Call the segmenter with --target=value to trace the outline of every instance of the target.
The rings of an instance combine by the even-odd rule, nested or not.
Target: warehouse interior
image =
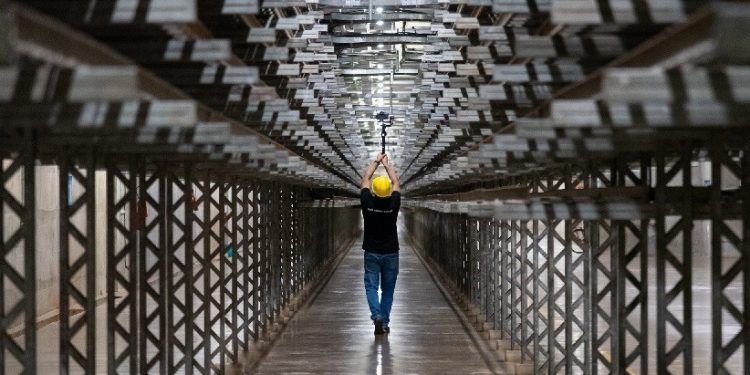
[[[689,0],[0,0],[0,374],[320,374],[748,374],[750,365],[750,130],[750,8],[746,1]],[[359,183],[368,164],[384,152],[400,176],[403,198],[399,219],[401,269],[395,295],[393,333],[373,337],[362,280],[362,219]]]

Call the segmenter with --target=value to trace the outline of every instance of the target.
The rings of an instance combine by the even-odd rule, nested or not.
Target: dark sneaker
[[[389,334],[390,332],[390,328],[389,326],[385,326],[384,325],[383,330],[385,333],[385,334]]]
[[[374,322],[375,327],[374,334],[378,335],[380,334],[384,334],[385,332],[383,328],[383,322],[381,319],[378,319],[374,320]]]

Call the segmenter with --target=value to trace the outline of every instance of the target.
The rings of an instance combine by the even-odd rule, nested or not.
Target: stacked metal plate
[[[548,1],[409,1],[373,2],[340,0],[296,1],[246,1],[200,2],[193,0],[154,1],[148,7],[129,2],[94,1],[85,7],[72,0],[31,1],[24,3],[111,48],[139,67],[136,74],[126,68],[98,68],[84,74],[76,59],[48,52],[45,61],[60,64],[78,79],[99,74],[114,83],[102,93],[90,92],[89,96],[108,97],[128,88],[124,80],[140,79],[143,71],[171,88],[137,100],[195,100],[196,114],[193,122],[226,122],[272,139],[305,161],[281,161],[285,169],[300,177],[301,164],[316,171],[313,175],[331,176],[343,186],[357,187],[363,167],[381,150],[381,125],[374,116],[383,111],[389,115],[384,146],[408,189],[415,191],[522,174],[581,157],[601,157],[622,151],[654,148],[670,128],[702,128],[742,125],[745,117],[745,65],[750,58],[750,48],[736,42],[747,28],[747,6],[738,4],[702,9],[705,1],[608,1],[570,0]],[[91,126],[103,126],[112,121],[112,108],[88,104],[82,115],[64,111],[64,115]],[[17,51],[38,61],[40,50],[22,42]],[[13,80],[15,64],[4,70],[0,77],[9,83]],[[83,83],[76,83],[72,98],[87,94]],[[41,66],[37,75],[55,77],[60,73]],[[44,28],[24,30],[24,34],[43,34]],[[37,89],[28,92],[29,98],[44,95]],[[0,95],[19,94],[6,86]],[[108,65],[96,53],[95,65]],[[159,139],[179,140],[181,136],[166,136]],[[47,118],[58,115],[47,107]],[[141,139],[155,139],[155,131]],[[678,136],[691,138],[684,130]]]
[[[182,3],[154,2],[143,16],[124,6],[112,8],[94,4],[86,18],[74,11],[66,12],[64,22],[97,35],[104,26],[145,29],[132,39],[108,42],[123,54],[132,55],[141,66],[109,48],[74,32],[70,27],[22,6],[15,4],[2,26],[14,32],[7,34],[5,55],[12,56],[0,69],[0,128],[3,132],[2,143],[13,143],[17,129],[34,128],[40,138],[40,152],[55,154],[56,150],[74,145],[92,147],[108,152],[195,161],[216,167],[231,166],[237,174],[266,175],[311,186],[354,190],[346,179],[332,178],[331,171],[300,157],[279,143],[271,142],[257,130],[249,128],[211,108],[239,101],[260,82],[259,67],[228,63],[235,59],[230,39],[213,39],[201,27],[194,1],[179,10],[172,8]],[[144,43],[137,40],[147,36],[149,31],[173,35],[162,43]],[[61,4],[33,4],[49,12],[60,9]],[[278,93],[273,89],[262,96],[264,100],[278,100]],[[284,119],[302,122],[299,117],[291,118],[288,111],[283,111]],[[111,33],[100,37],[104,42],[114,37]],[[203,38],[184,39],[184,35],[195,35]],[[58,35],[56,40],[48,39],[49,34]]]
[[[565,21],[576,34],[566,34],[564,25],[559,25],[558,40],[564,41],[583,37],[577,25],[594,25],[598,39],[605,31],[617,39],[624,28],[639,25],[648,30],[662,30],[658,25],[673,22],[684,22],[673,28],[667,29],[631,52],[620,51],[621,57],[594,74],[587,73],[593,56],[579,55],[576,60],[559,58],[572,52],[568,47],[553,41],[550,48],[555,51],[545,56],[543,44],[524,45],[539,49],[527,56],[556,58],[554,65],[534,61],[525,65],[494,65],[493,79],[514,82],[529,80],[543,82],[573,82],[568,87],[544,101],[533,110],[513,120],[513,124],[463,155],[469,157],[466,163],[444,162],[414,179],[409,186],[418,191],[447,189],[473,182],[497,179],[502,176],[527,176],[537,171],[557,167],[571,161],[608,158],[623,153],[660,151],[739,132],[746,123],[749,107],[747,101],[748,60],[743,43],[736,43],[741,33],[750,31],[742,20],[750,20],[750,7],[737,4],[715,4],[697,12],[698,2],[681,4],[682,16],[672,19],[659,16],[660,5],[652,3],[647,20],[641,19],[645,8],[609,8],[606,12],[615,12],[615,18],[605,20],[581,13],[582,19],[574,19],[573,14],[564,12],[573,3],[586,9],[587,2],[560,2],[553,7],[557,18]],[[496,87],[484,89],[483,95],[506,100],[510,96]],[[590,8],[596,14],[603,12],[601,1]],[[526,36],[515,40],[543,40]],[[586,48],[593,48],[596,43],[592,40]],[[596,47],[597,54],[608,49]]]

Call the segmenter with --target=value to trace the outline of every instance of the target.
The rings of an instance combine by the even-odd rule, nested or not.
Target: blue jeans
[[[384,325],[388,325],[393,300],[393,296],[397,277],[399,270],[399,257],[398,252],[389,254],[381,254],[364,251],[364,266],[365,270],[364,281],[369,308],[371,312],[371,319],[383,319]],[[380,301],[378,299],[378,292],[379,286],[382,291]]]

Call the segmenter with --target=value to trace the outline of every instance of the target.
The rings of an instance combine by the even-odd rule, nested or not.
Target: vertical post
[[[213,176],[207,169],[203,175],[203,181],[201,187],[202,212],[201,229],[202,234],[201,239],[203,247],[201,268],[203,277],[202,296],[203,329],[201,333],[203,338],[203,373],[210,373],[214,370],[213,365],[213,352],[212,347],[216,336],[213,327],[212,312],[215,307],[215,301],[213,297],[213,288],[212,279],[216,279],[215,272],[215,268],[212,260],[214,255],[212,249],[211,242],[214,238],[212,216],[213,200],[213,192],[215,188],[215,184],[211,180]]]
[[[548,219],[548,248],[547,252],[548,260],[547,264],[548,292],[548,309],[549,335],[548,354],[549,362],[548,370],[552,375],[563,371],[570,372],[569,361],[567,353],[569,324],[566,313],[567,309],[567,258],[570,248],[567,242],[567,232],[564,220],[555,217]],[[561,190],[568,186],[569,171],[567,167],[562,178],[556,180],[550,176],[547,186],[549,191]],[[558,233],[558,227],[563,223],[563,234]]]
[[[219,186],[218,216],[219,224],[218,256],[219,266],[219,283],[218,287],[219,295],[219,327],[220,332],[219,349],[220,356],[219,368],[223,371],[228,362],[236,362],[236,331],[233,323],[236,319],[232,295],[232,285],[234,281],[234,274],[233,274],[235,254],[231,254],[234,250],[234,244],[232,240],[234,210],[230,196],[234,194],[235,177],[224,177],[221,181],[217,181]]]
[[[511,264],[510,284],[511,290],[511,349],[522,350],[522,317],[522,298],[521,271],[522,265],[520,261],[521,257],[520,249],[522,233],[521,232],[520,221],[516,220],[510,220],[510,245],[509,256]]]
[[[24,201],[24,208],[21,217],[24,248],[24,277],[23,288],[24,297],[19,303],[24,303],[25,315],[25,354],[23,360],[26,372],[33,375],[36,371],[36,301],[36,264],[35,260],[36,248],[36,217],[35,213],[36,207],[35,193],[36,189],[36,171],[35,162],[37,146],[37,139],[35,131],[27,129],[24,133],[23,167],[24,171],[23,189]],[[13,274],[6,270],[6,276]],[[9,249],[14,248],[10,245]]]
[[[210,372],[208,349],[210,338],[209,330],[205,324],[208,311],[208,297],[206,283],[207,276],[210,272],[208,256],[205,243],[208,235],[206,204],[208,187],[208,174],[196,170],[191,166],[189,179],[186,178],[186,187],[190,194],[188,211],[185,215],[190,215],[190,248],[194,262],[198,266],[192,268],[191,282],[187,293],[191,294],[192,311],[192,324],[187,328],[192,331],[191,335],[193,342],[192,347],[193,357],[186,359],[191,361],[191,366],[194,372],[204,374]]]
[[[467,277],[468,283],[467,296],[471,306],[472,306],[472,310],[476,310],[479,304],[479,273],[477,267],[478,253],[478,245],[477,243],[478,231],[476,227],[476,221],[467,215],[465,218],[468,222],[466,235],[466,239],[468,243],[467,254]]]
[[[235,193],[233,197],[235,219],[234,217],[235,229],[233,235],[237,253],[235,271],[235,280],[233,294],[235,301],[237,320],[235,326],[240,346],[237,350],[246,351],[249,349],[249,309],[248,307],[250,299],[248,286],[250,282],[249,270],[248,221],[249,214],[248,213],[249,205],[247,199],[247,192],[249,189],[249,182],[243,178],[237,180]]]
[[[272,224],[268,231],[271,233],[272,243],[271,249],[272,253],[271,261],[272,287],[272,292],[271,315],[275,323],[280,316],[281,298],[283,271],[281,260],[282,254],[282,244],[281,240],[282,236],[281,225],[281,200],[283,192],[279,183],[273,182],[274,187],[272,196],[273,208],[271,212]],[[328,226],[327,238],[330,239],[326,254],[330,256],[333,246],[333,237],[331,234],[331,226]]]
[[[712,315],[711,368],[713,374],[728,374],[732,369],[726,367],[727,362],[737,351],[741,351],[743,360],[741,364],[744,374],[750,370],[750,313],[750,267],[748,256],[750,249],[750,148],[743,145],[738,163],[732,157],[732,148],[722,144],[715,144],[711,146],[712,176],[712,184],[710,188],[711,244],[711,289]],[[727,172],[740,180],[740,184],[737,194],[742,202],[738,216],[735,211],[735,199],[728,200],[723,199],[722,182]],[[726,331],[722,330],[722,323],[727,316],[739,323],[742,327],[738,332],[725,339]],[[740,234],[732,229],[727,220],[739,218],[741,222]],[[742,290],[741,298],[742,304],[728,291],[737,288],[740,279]]]
[[[292,218],[292,227],[291,231],[293,238],[292,242],[293,246],[294,262],[294,268],[295,272],[294,277],[295,294],[296,294],[302,291],[302,280],[301,276],[302,264],[302,253],[300,247],[300,236],[301,232],[300,219],[300,211],[299,204],[302,194],[302,188],[294,188],[291,202]],[[350,232],[348,235],[352,235]]]
[[[613,324],[612,312],[614,297],[614,282],[615,272],[611,259],[616,237],[614,223],[606,218],[592,221],[587,221],[588,225],[585,234],[589,241],[591,270],[589,286],[589,291],[591,298],[591,348],[592,356],[590,373],[595,374],[599,373],[599,364],[604,365],[604,372],[614,372],[611,359],[613,340],[611,328]],[[591,167],[591,185],[595,188],[604,188],[611,187],[617,182],[617,162],[613,160],[601,166]]]
[[[521,222],[521,238],[520,249],[521,255],[520,259],[521,269],[521,285],[522,329],[521,333],[522,343],[522,360],[526,361],[533,358],[534,354],[535,323],[534,278],[534,269],[533,258],[534,244],[533,229],[535,221],[522,220]],[[531,246],[529,246],[529,239],[531,239]],[[533,226],[530,231],[529,225]]]
[[[594,268],[595,245],[598,245],[599,229],[595,222],[583,220],[579,221],[583,231],[582,242],[580,246],[585,253],[584,266],[584,276],[585,284],[582,291],[586,297],[584,303],[584,325],[589,330],[584,334],[587,344],[584,350],[585,361],[586,367],[583,369],[585,374],[597,374],[592,370],[595,366],[597,353],[593,352],[593,348],[596,347],[595,338],[595,330],[593,322],[594,313],[593,308],[596,298],[596,289],[590,286],[595,282],[596,272]],[[583,179],[583,189],[594,189],[597,185],[596,175],[597,171],[593,164],[590,161],[585,167],[585,171]]]
[[[582,336],[583,342],[583,364],[581,367],[582,372],[587,375],[592,374],[591,369],[591,364],[594,360],[591,352],[592,344],[592,339],[591,332],[592,328],[591,321],[593,296],[588,286],[591,282],[591,264],[592,250],[586,234],[587,227],[585,222],[580,217],[576,224],[577,228],[583,231],[583,235],[579,237],[574,237],[574,241],[581,252],[581,255],[577,261],[577,265],[573,267],[583,267],[583,281],[577,285],[581,293],[583,312]],[[591,188],[592,177],[592,171],[591,164],[587,163],[584,167],[583,174],[578,182],[583,184],[583,188],[587,189]]]
[[[108,309],[107,340],[108,374],[123,373],[121,367],[127,364],[131,375],[138,373],[136,289],[137,283],[137,230],[134,225],[134,214],[137,202],[137,160],[130,156],[122,169],[119,159],[110,156],[107,167],[107,302]],[[118,194],[118,187],[122,187],[123,195]],[[117,343],[123,343],[121,348]]]
[[[167,309],[166,317],[167,337],[165,344],[168,362],[167,367],[170,373],[183,372],[191,375],[193,371],[193,336],[194,330],[193,295],[192,286],[194,281],[193,272],[192,198],[192,171],[189,163],[171,165],[166,171],[166,200],[164,205],[167,230],[165,262],[166,266],[166,284],[167,292],[165,296]]]
[[[227,289],[227,285],[231,280],[231,276],[228,271],[231,269],[231,262],[229,259],[227,241],[229,237],[229,225],[231,214],[231,208],[229,208],[228,195],[231,189],[230,184],[231,178],[227,177],[223,177],[220,181],[217,181],[219,191],[218,196],[218,216],[217,218],[219,227],[218,248],[216,254],[219,263],[218,282],[216,288],[219,292],[218,313],[217,318],[219,325],[218,343],[219,347],[217,350],[219,357],[218,371],[223,371],[226,365],[226,360],[232,358],[231,345],[232,337],[231,333],[227,337],[227,323],[229,323],[231,332],[231,309],[228,305],[231,291]]]
[[[279,256],[278,257],[278,262],[280,275],[279,286],[279,298],[278,302],[279,310],[285,305],[288,297],[288,281],[289,277],[287,243],[288,234],[287,231],[287,196],[288,192],[285,186],[281,185],[277,189],[279,196],[279,205],[277,206],[278,224],[277,229],[279,238],[278,247]],[[331,230],[331,236],[333,233]],[[331,247],[333,250],[334,246]]]
[[[279,286],[279,281],[280,271],[277,265],[277,259],[279,250],[278,217],[278,204],[277,204],[279,193],[277,183],[271,183],[268,192],[269,204],[267,213],[266,232],[266,236],[268,245],[267,260],[268,289],[267,310],[271,329],[276,321],[277,293]],[[330,249],[330,240],[328,244],[324,249]],[[330,238],[327,234],[326,232],[326,239]]]
[[[258,255],[258,273],[259,277],[258,284],[257,304],[259,332],[265,334],[267,330],[269,318],[268,309],[269,280],[270,280],[268,265],[268,222],[270,198],[269,193],[268,183],[260,183],[257,188],[258,193],[257,197],[258,211],[256,228],[258,235]]]
[[[573,237],[574,221],[571,217],[562,220],[564,235],[562,243],[564,247],[563,253],[564,271],[565,278],[561,277],[564,288],[564,324],[565,328],[564,351],[565,368],[567,373],[572,373],[576,357],[573,335],[574,323],[577,318],[573,304],[573,279],[575,278],[573,264]],[[570,186],[572,177],[568,168],[566,168],[567,172],[565,178],[565,189],[574,189],[574,187]]]
[[[533,275],[534,283],[533,287],[534,315],[534,347],[533,360],[535,373],[542,373],[546,372],[549,364],[548,357],[549,350],[543,345],[544,339],[549,335],[549,320],[547,315],[544,311],[547,304],[547,296],[550,288],[546,282],[548,255],[548,250],[546,246],[542,246],[542,242],[545,237],[549,235],[549,229],[546,227],[540,231],[539,225],[544,222],[541,220],[533,220],[533,235],[534,239],[533,248],[533,260],[534,270]]]
[[[486,284],[487,282],[486,320],[492,324],[492,330],[498,330],[496,308],[497,285],[496,254],[496,246],[494,218],[488,218],[485,222],[485,227],[483,230],[485,253],[484,263],[487,263],[486,267],[487,273]],[[445,265],[441,263],[441,268]]]
[[[183,166],[183,180],[180,193],[182,201],[184,220],[183,238],[182,240],[184,248],[184,281],[182,284],[185,296],[185,304],[183,329],[185,333],[184,348],[185,355],[184,360],[185,371],[186,375],[193,375],[193,359],[195,356],[194,334],[195,330],[193,328],[196,322],[193,302],[194,296],[192,287],[195,282],[194,276],[195,248],[193,244],[193,210],[192,203],[193,193],[192,189],[193,183],[193,167],[192,163],[185,163]]]
[[[259,301],[261,293],[260,256],[261,251],[260,246],[260,206],[259,202],[261,185],[255,182],[252,186],[252,205],[251,218],[252,222],[251,233],[252,239],[251,243],[252,251],[252,312],[253,316],[252,320],[253,324],[252,329],[253,341],[259,340],[260,318],[261,315],[260,310]]]
[[[510,277],[511,277],[511,260],[509,256],[510,240],[509,226],[507,220],[500,220],[500,227],[501,231],[500,242],[501,242],[499,251],[501,259],[501,270],[502,280],[501,285],[502,319],[502,338],[511,341],[511,309],[512,301]]]
[[[640,360],[639,371],[647,371],[647,334],[648,330],[647,301],[647,267],[648,263],[647,246],[648,218],[634,217],[627,220],[619,220],[615,222],[617,241],[615,251],[612,256],[613,262],[612,268],[618,276],[615,280],[615,290],[613,308],[613,347],[612,360],[615,371],[625,372],[632,371],[633,364]],[[617,160],[617,186],[632,186],[650,187],[649,174],[651,155],[641,155],[634,161],[638,162],[637,176],[623,158]],[[681,163],[689,169],[686,175],[688,179],[686,186],[690,186],[689,178],[690,158],[689,153]],[[636,312],[640,313],[639,319],[640,325],[634,325],[630,316]],[[628,335],[634,337],[635,344],[629,347],[626,339]],[[636,259],[640,267],[633,271],[629,264]],[[663,208],[663,201],[656,206]],[[630,298],[627,291],[631,294],[635,293],[634,297]],[[632,241],[627,240],[632,237]]]
[[[166,318],[165,314],[166,302],[166,272],[164,258],[166,247],[166,226],[164,220],[166,194],[164,168],[161,163],[154,163],[155,171],[147,176],[147,165],[142,162],[139,172],[139,216],[138,220],[143,220],[139,241],[139,252],[141,256],[139,262],[139,320],[141,332],[139,336],[141,371],[146,372],[157,372],[165,373],[167,369],[166,351],[163,346],[166,341]],[[152,188],[156,195],[152,195]]]
[[[479,259],[480,265],[482,268],[482,305],[484,312],[484,321],[491,321],[493,313],[492,308],[492,296],[494,292],[494,288],[492,285],[492,275],[495,275],[492,271],[492,256],[490,255],[492,247],[492,238],[490,234],[490,220],[483,218],[479,222],[479,244],[481,251]]]
[[[728,303],[723,294],[723,258],[722,244],[725,230],[724,215],[722,203],[722,167],[724,159],[724,148],[714,144],[711,149],[711,161],[712,183],[710,188],[711,224],[711,279],[712,323],[711,362],[712,374],[723,374],[723,364],[727,358],[723,343],[722,325],[724,309],[724,305]]]
[[[668,167],[664,152],[657,153],[656,208],[656,226],[657,316],[657,374],[665,374],[669,372],[669,366],[682,354],[684,374],[692,374],[692,261],[692,209],[691,164],[692,154],[689,150],[681,153],[672,168]],[[682,174],[681,186],[683,191],[682,200],[676,208],[680,216],[678,220],[671,228],[667,228],[666,219],[666,190],[669,183],[676,180],[678,173]],[[671,325],[679,336],[675,344],[668,348],[667,337],[668,333],[667,324]],[[682,233],[682,248],[677,251],[671,250],[670,245]],[[674,307],[682,296],[682,313],[680,319],[669,307]],[[679,279],[674,282],[667,282],[667,266],[674,272],[669,272]]]
[[[611,262],[615,277],[613,277],[614,288],[612,296],[612,324],[610,324],[612,345],[612,351],[611,355],[612,367],[615,373],[623,373],[624,368],[625,350],[625,332],[623,319],[625,318],[623,310],[624,306],[625,280],[619,275],[624,275],[624,270],[625,266],[623,263],[625,248],[625,239],[626,227],[624,221],[617,220],[613,222],[615,236],[614,251],[611,252]],[[622,166],[618,164],[618,173]]]
[[[624,275],[623,255],[625,251],[625,223],[621,220],[613,220],[613,231],[615,240],[613,250],[610,254],[611,268],[614,273],[612,280],[613,286],[611,305],[611,312],[612,322],[610,326],[611,336],[611,368],[616,374],[623,373],[624,366],[625,340],[623,307],[624,303],[623,301],[625,280],[618,275]],[[613,185],[621,187],[626,186],[625,179],[625,169],[628,167],[623,157],[619,157],[615,159],[615,168],[613,176]]]
[[[493,286],[492,293],[492,301],[493,325],[495,330],[502,332],[501,309],[501,278],[499,247],[499,228],[498,224],[499,220],[496,218],[492,218],[490,224],[490,241],[489,245],[491,253],[491,257],[490,259],[492,270],[492,275],[491,282]]]
[[[205,241],[206,260],[208,272],[205,276],[205,290],[207,303],[205,312],[205,324],[207,343],[209,371],[223,372],[224,333],[221,329],[223,318],[223,307],[221,297],[223,276],[222,272],[223,242],[221,235],[222,218],[223,214],[221,200],[221,190],[222,182],[219,176],[207,171],[205,185],[207,192],[204,204],[206,232]]]
[[[240,181],[237,177],[233,177],[231,187],[231,199],[228,199],[231,209],[228,220],[231,219],[231,229],[229,232],[229,241],[233,250],[230,263],[231,267],[231,288],[228,292],[229,305],[231,310],[231,330],[232,334],[231,357],[232,363],[237,363],[239,360],[239,354],[240,342],[242,331],[239,321],[240,317],[240,305],[245,297],[238,294],[239,289],[240,275],[238,272],[238,262],[242,255],[243,250],[238,242],[238,235],[241,230],[241,216],[239,195],[241,191]]]
[[[741,340],[743,348],[743,359],[742,368],[745,373],[750,372],[750,270],[750,261],[747,260],[750,253],[750,147],[746,143],[742,149],[740,177],[740,196],[742,200],[742,212],[741,216],[742,224],[742,243],[740,249],[743,275],[742,284],[743,315],[742,320]]]
[[[588,326],[585,324],[586,312],[583,306],[587,303],[588,297],[585,286],[588,282],[586,268],[587,254],[585,250],[585,244],[575,236],[575,231],[580,229],[581,220],[572,213],[564,222],[565,238],[565,274],[567,275],[565,283],[566,339],[566,366],[568,372],[580,371],[586,374],[588,370],[587,365]],[[586,180],[588,171],[585,166],[573,165],[566,169],[565,184],[565,190],[572,191],[577,189]]]
[[[6,353],[23,366],[24,373],[32,374],[36,373],[36,286],[35,263],[35,175],[36,139],[34,131],[28,129],[23,132],[21,143],[23,147],[14,154],[10,154],[12,159],[7,167],[0,158],[0,291],[5,291],[5,282],[9,281],[22,294],[15,304],[11,306],[6,295],[0,295],[0,366],[6,363]],[[20,344],[16,339],[7,334],[9,328],[22,318],[24,325],[24,343]],[[23,251],[23,276],[8,261],[7,257],[16,251]],[[18,196],[7,190],[6,184],[20,174],[22,190]],[[10,224],[4,221],[6,212],[12,212],[19,220],[17,228],[9,230]]]
[[[631,224],[634,231],[638,231],[638,242],[631,250],[627,257],[631,261],[635,259],[639,259],[640,275],[634,276],[629,270],[627,276],[633,276],[630,280],[638,280],[633,282],[638,292],[636,299],[637,303],[629,303],[629,309],[628,314],[632,313],[637,307],[640,311],[640,328],[630,325],[631,335],[638,337],[636,347],[627,355],[628,365],[635,362],[636,358],[632,353],[637,353],[640,360],[640,371],[643,375],[648,372],[648,284],[648,266],[649,262],[648,247],[649,218],[643,218],[636,224]],[[641,155],[640,166],[640,172],[641,178],[639,182],[641,186],[647,188],[652,185],[651,167],[653,154]],[[692,241],[689,235],[685,240]],[[688,162],[688,168],[690,168],[690,162]],[[691,184],[688,178],[688,186]]]
[[[555,295],[557,292],[555,286],[555,243],[557,235],[557,225],[558,221],[554,219],[547,219],[546,224],[548,229],[547,254],[547,285],[548,289],[547,296],[547,305],[548,333],[547,337],[548,359],[547,374],[554,374],[560,371],[558,364],[555,362],[557,349],[556,345],[557,325],[555,318]]]
[[[60,369],[62,373],[70,372],[70,358],[87,373],[95,373],[95,316],[96,312],[95,273],[95,162],[93,149],[82,155],[74,155],[69,152],[64,152],[61,157],[61,166],[59,175],[60,201],[60,324]],[[71,300],[84,309],[74,325],[70,323],[72,312]],[[79,333],[85,330],[85,348],[82,353],[73,342],[73,338]],[[79,183],[84,191],[75,199],[68,178]],[[74,217],[80,212],[84,212],[85,226],[81,227],[74,222]],[[77,278],[82,271],[86,276],[82,281]],[[76,167],[77,159],[81,161],[82,167]],[[85,175],[81,170],[85,169]]]

